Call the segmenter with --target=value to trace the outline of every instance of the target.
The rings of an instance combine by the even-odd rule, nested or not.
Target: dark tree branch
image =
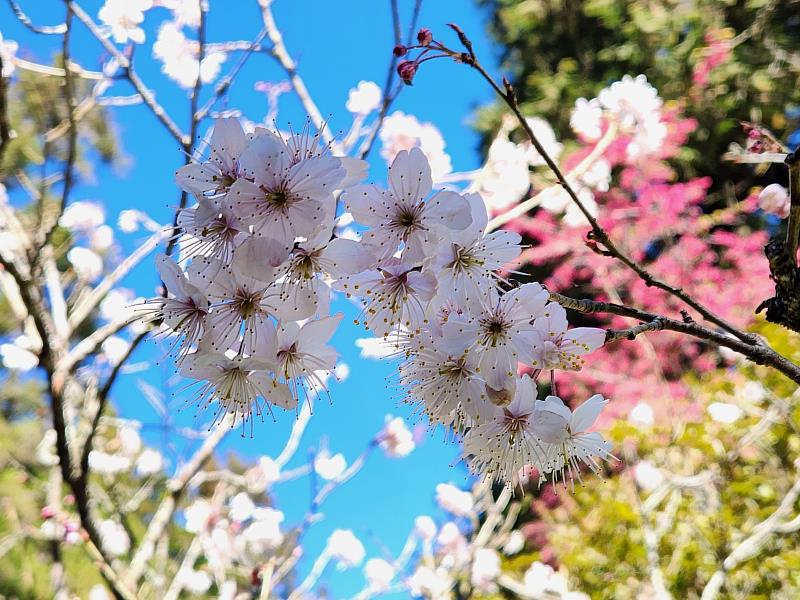
[[[690,319],[678,320],[619,304],[583,299],[576,299],[556,293],[550,293],[550,300],[559,304],[565,308],[586,314],[599,313],[613,314],[642,321],[643,325],[620,331],[610,330],[607,334],[607,342],[629,337],[633,332],[633,337],[646,331],[668,330],[686,334],[714,345],[728,348],[744,356],[756,364],[770,366],[783,374],[796,383],[800,384],[800,367],[764,344],[750,344],[735,337],[708,328]]]
[[[775,296],[764,301],[757,309],[758,313],[766,308],[766,319],[800,333],[800,269],[797,263],[797,252],[800,241],[800,147],[793,152],[787,155],[785,159],[789,172],[790,209],[785,240],[776,236],[765,246],[765,253],[769,262],[771,277],[775,284]]]
[[[1,165],[6,150],[11,139],[11,130],[8,118],[8,105],[7,101],[8,87],[8,79],[2,76],[3,68],[3,63],[2,56],[0,56],[0,163]]]
[[[705,319],[750,345],[757,345],[761,343],[758,337],[743,331],[715,314],[684,291],[660,280],[618,248],[605,230],[580,199],[555,162],[549,155],[539,141],[522,113],[512,84],[504,77],[502,89],[495,81],[478,60],[470,40],[458,26],[451,24],[450,27],[455,31],[466,51],[461,53],[450,50],[443,46],[439,48],[454,58],[478,71],[511,110],[533,146],[542,157],[556,179],[587,220],[591,228],[590,238],[595,243],[601,246],[600,251],[620,261],[639,276],[647,286],[658,288],[677,298],[696,311]]]

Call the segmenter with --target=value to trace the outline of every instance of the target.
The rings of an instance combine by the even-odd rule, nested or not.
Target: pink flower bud
[[[393,51],[394,56],[399,57],[405,56],[406,55],[408,51],[407,47],[401,44],[397,44],[399,45],[394,46]]]
[[[412,81],[415,74],[417,70],[417,64],[413,61],[403,61],[397,65],[397,70],[398,74],[405,84],[412,85]]]
[[[779,184],[775,183],[767,186],[760,192],[758,200],[759,207],[766,212],[777,216],[781,218],[788,218],[790,210],[790,198],[786,188]]]
[[[57,512],[52,506],[46,506],[41,509],[41,517],[44,519],[49,519],[55,516]]]
[[[432,32],[427,28],[421,28],[417,34],[417,38],[419,45],[424,46],[428,46],[433,39]]]

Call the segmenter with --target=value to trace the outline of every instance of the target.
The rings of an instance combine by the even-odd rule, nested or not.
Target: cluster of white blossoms
[[[667,129],[661,118],[662,101],[657,91],[647,80],[646,75],[631,76],[626,74],[622,79],[601,90],[596,98],[589,100],[582,98],[578,99],[572,113],[570,123],[576,134],[588,141],[595,141],[601,137],[604,125],[611,121],[615,122],[621,133],[632,136],[626,150],[628,158],[633,161],[659,150],[667,136]]]
[[[520,254],[520,235],[505,230],[486,234],[487,209],[480,195],[433,189],[430,163],[419,148],[399,152],[390,167],[387,188],[359,183],[366,173],[364,161],[334,156],[316,135],[279,133],[258,127],[248,136],[236,119],[219,119],[214,126],[209,161],[180,168],[177,183],[198,200],[196,205],[179,213],[181,261],[160,255],[157,266],[169,295],[149,301],[147,318],[161,322],[172,333],[182,375],[196,380],[194,402],[201,407],[216,404],[216,414],[232,413],[244,426],[275,406],[290,408],[325,389],[325,379],[336,364],[337,352],[328,344],[342,316],[330,316],[331,289],[357,301],[362,310],[356,321],[403,358],[399,377],[410,402],[435,425],[442,424],[464,439],[465,455],[473,471],[514,484],[523,470],[573,478],[582,462],[597,471],[597,460],[609,457],[607,444],[598,433],[585,433],[606,402],[598,395],[572,413],[557,396],[538,399],[536,381],[545,372],[580,369],[584,356],[604,343],[605,330],[591,328],[568,329],[565,309],[549,301],[549,292],[536,282],[516,286],[498,274]],[[337,237],[337,208],[341,203],[348,212],[338,217],[357,226],[360,240]],[[402,455],[410,440],[383,440]],[[518,377],[521,367],[530,374]]]

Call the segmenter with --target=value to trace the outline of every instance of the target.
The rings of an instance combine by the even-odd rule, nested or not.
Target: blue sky
[[[273,10],[285,41],[323,114],[330,114],[333,131],[347,130],[351,119],[344,107],[349,89],[363,79],[383,84],[392,43],[388,0],[275,0]],[[395,461],[375,452],[361,474],[331,495],[323,507],[324,520],[313,527],[305,540],[306,557],[299,569],[302,577],[334,528],[352,528],[367,547],[367,556],[379,556],[385,547],[397,555],[418,514],[442,517],[433,501],[434,486],[443,481],[467,484],[465,469],[457,464],[458,450],[437,436],[428,436],[408,458]],[[119,212],[130,207],[144,210],[161,223],[171,220],[170,208],[177,203],[178,191],[173,182],[173,170],[183,162],[179,147],[144,106],[114,108],[111,115],[127,158],[123,167],[99,168],[92,179],[76,187],[71,200],[99,200],[105,204],[109,223],[115,223]],[[387,413],[409,417],[409,408],[398,406],[385,382],[395,365],[361,359],[353,340],[364,335],[351,324],[356,309],[341,300],[333,309],[347,312],[334,341],[351,372],[345,383],[331,385],[331,403],[320,401],[291,468],[303,463],[315,442],[326,435],[330,449],[353,461],[381,427]],[[478,167],[477,136],[469,126],[472,110],[492,97],[480,79],[466,68],[438,60],[423,67],[413,87],[405,89],[393,107],[435,124],[443,132],[455,171]],[[493,65],[495,53],[485,35],[485,18],[469,0],[426,0],[419,23],[432,29],[437,37],[453,39],[444,24],[455,21],[469,34],[485,64]],[[148,40],[135,56],[137,71],[175,120],[186,130],[189,110],[186,93],[167,81],[148,49],[167,10],[150,10],[145,24]],[[179,388],[169,365],[151,366],[145,371],[121,377],[112,397],[119,414],[158,426],[159,418],[136,387],[137,377],[166,392]],[[251,40],[258,32],[261,23],[255,0],[228,0],[212,0],[208,41]],[[259,121],[267,111],[263,94],[253,91],[253,81],[280,81],[286,77],[280,68],[266,55],[252,56],[229,96],[228,108],[239,108],[244,115]],[[253,439],[229,435],[220,453],[235,452],[251,460],[263,453],[274,457],[283,445],[295,415],[286,414],[260,424]],[[5,38],[19,41],[21,57],[47,63],[58,50],[60,39],[33,35],[17,23],[5,2],[0,7],[0,30]],[[276,505],[286,513],[288,525],[300,521],[309,504],[308,479],[276,487]],[[101,46],[78,23],[74,40],[74,58],[87,68],[96,69],[105,55]],[[322,579],[336,597],[347,597],[359,590],[363,581],[360,571],[338,572],[330,567]],[[22,0],[23,7],[37,24],[52,24],[63,19],[63,3],[53,0]],[[124,283],[143,295],[151,295],[157,283],[153,261],[148,259]],[[303,121],[305,113],[289,93],[280,99],[279,123]],[[387,171],[375,148],[371,158],[370,181],[383,182]],[[162,353],[150,342],[139,349],[132,362],[151,361]],[[189,409],[174,415],[176,424],[203,427]],[[119,237],[126,254],[142,239],[138,234]],[[144,429],[145,439],[155,446],[162,442],[156,426]],[[406,24],[414,1],[399,0],[403,20]],[[133,92],[125,82],[118,83],[110,94],[122,96]],[[94,17],[102,2],[86,0],[81,5]],[[238,57],[233,55],[223,67],[223,74],[234,65]],[[177,411],[184,398],[179,395],[171,403]]]

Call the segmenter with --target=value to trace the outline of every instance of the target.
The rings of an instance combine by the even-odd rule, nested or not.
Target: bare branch
[[[132,559],[128,570],[124,577],[126,584],[132,587],[136,585],[143,573],[147,562],[152,557],[156,544],[171,521],[177,506],[178,501],[187,489],[190,481],[208,459],[225,436],[231,429],[233,422],[233,418],[227,417],[208,435],[201,446],[175,476],[167,482],[167,490],[150,522],[143,538]]]
[[[603,247],[603,252],[617,259],[638,275],[648,286],[658,288],[679,299],[699,313],[702,317],[745,342],[754,346],[760,342],[757,337],[741,330],[715,314],[684,291],[660,280],[618,248],[591,212],[581,200],[556,163],[549,155],[534,133],[520,109],[513,86],[507,79],[503,80],[503,89],[499,86],[478,60],[469,39],[459,27],[451,25],[467,52],[459,53],[445,48],[444,50],[480,73],[492,88],[511,110],[533,146],[542,157],[549,169],[591,226],[591,236],[594,241]]]
[[[764,343],[751,344],[729,335],[708,328],[689,319],[680,321],[660,315],[618,304],[583,299],[579,300],[551,292],[550,300],[570,309],[586,314],[597,313],[606,313],[636,319],[644,323],[659,321],[659,329],[674,331],[692,336],[718,346],[726,347],[741,354],[756,364],[770,366],[783,374],[796,383],[800,383],[800,367],[772,349]]]
[[[172,229],[166,227],[150,237],[129,256],[125,259],[95,287],[83,298],[78,301],[69,317],[70,330],[73,330],[83,322],[114,286],[163,241],[169,237]]]
[[[48,35],[58,35],[66,33],[68,27],[67,23],[63,23],[51,26],[36,26],[22,10],[20,6],[16,0],[8,0],[8,3],[18,20],[27,28],[34,33]]]
[[[217,83],[213,95],[199,111],[195,113],[195,119],[199,122],[207,116],[216,103],[230,88],[241,70],[254,52],[261,50],[261,43],[267,34],[267,30],[263,28],[256,37],[245,49],[245,53],[230,72]],[[207,47],[211,51],[212,44],[208,44]]]
[[[144,102],[175,139],[183,146],[191,143],[191,138],[184,134],[162,107],[155,99],[154,93],[148,88],[144,84],[133,68],[129,59],[106,38],[102,35],[97,25],[89,15],[73,0],[68,0],[67,4],[71,9],[76,17],[83,23],[101,44],[118,62],[126,77],[134,87],[142,98]]]
[[[262,18],[267,35],[272,43],[271,54],[285,70],[296,94],[313,125],[319,130],[325,142],[331,142],[333,138],[330,132],[322,126],[326,122],[312,98],[303,80],[298,73],[296,64],[286,49],[282,36],[274,20],[271,10],[272,0],[258,0],[262,13]]]
[[[68,201],[73,184],[75,162],[77,158],[77,130],[75,118],[76,103],[74,89],[73,75],[69,67],[70,61],[70,41],[72,26],[73,13],[68,2],[67,8],[64,33],[62,43],[62,57],[65,67],[64,71],[63,92],[69,126],[67,134],[67,155],[66,162],[63,168],[63,175],[62,192],[59,204],[49,223],[47,221],[44,214],[40,216],[42,223],[41,239],[37,240],[34,251],[37,256],[41,255],[40,250],[49,243],[55,229]]]

